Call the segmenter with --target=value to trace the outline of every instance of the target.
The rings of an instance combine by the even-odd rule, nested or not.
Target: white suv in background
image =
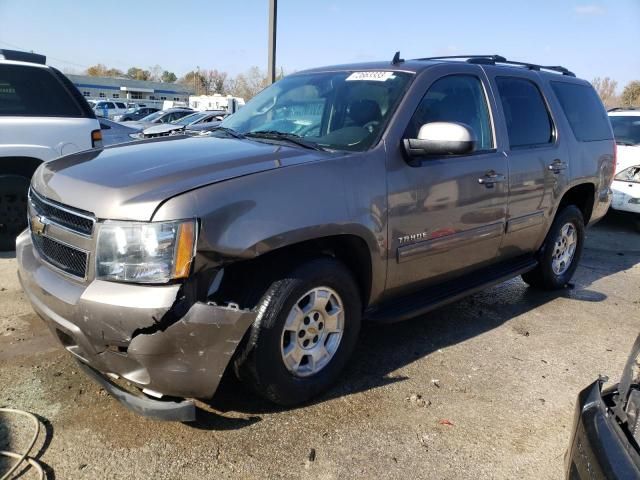
[[[15,238],[27,225],[26,212],[28,188],[32,174],[41,163],[67,154],[102,146],[102,137],[99,124],[94,113],[75,86],[61,72],[44,64],[47,58],[43,55],[0,49],[0,250],[9,250],[15,248]]]
[[[93,109],[97,117],[102,117],[112,119],[117,116],[120,116],[127,112],[128,108],[129,108],[126,103],[120,101],[106,100],[97,101]]]
[[[613,192],[612,209],[640,214],[640,109],[626,108],[616,108],[609,111],[609,115],[617,145],[617,163],[616,172],[612,186]]]

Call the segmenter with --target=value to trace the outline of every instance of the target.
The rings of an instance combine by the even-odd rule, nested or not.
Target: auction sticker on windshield
[[[350,76],[345,79],[348,81],[385,81],[389,79],[394,78],[394,72],[374,71],[365,71],[361,72],[353,72]]]

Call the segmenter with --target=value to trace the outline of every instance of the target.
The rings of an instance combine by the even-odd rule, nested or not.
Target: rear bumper
[[[566,478],[570,480],[589,479],[640,479],[640,467],[638,463],[638,454],[628,440],[605,405],[601,391],[601,381],[596,381],[579,394],[570,446],[565,458]]]
[[[179,285],[165,286],[144,286],[120,284],[95,280],[87,283],[78,282],[52,269],[42,262],[33,247],[29,232],[25,231],[17,239],[16,255],[20,282],[33,307],[65,349],[80,361],[102,374],[115,374],[155,396],[165,395],[189,398],[210,398],[215,392],[226,367],[247,329],[255,319],[255,312],[199,302],[182,311],[174,306],[180,289]],[[120,395],[120,399],[126,402],[128,398]]]

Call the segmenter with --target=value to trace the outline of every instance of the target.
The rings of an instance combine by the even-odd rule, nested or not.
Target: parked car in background
[[[192,109],[186,108],[172,108],[164,110],[157,111],[146,116],[136,121],[122,122],[130,126],[145,128],[155,124],[160,124],[169,123],[191,114],[194,113]]]
[[[584,245],[586,227],[601,219],[610,207],[615,145],[606,111],[592,86],[566,69],[514,62],[498,56],[401,60],[397,53],[393,61],[326,67],[291,74],[263,90],[206,136],[178,135],[72,155],[40,167],[31,182],[31,216],[45,213],[72,232],[45,228],[37,221],[18,238],[16,255],[21,284],[33,306],[84,371],[135,412],[188,422],[195,418],[194,398],[211,398],[225,372],[235,373],[242,382],[270,401],[283,405],[299,405],[326,390],[340,375],[356,345],[362,321],[393,322],[411,318],[517,275],[534,288],[563,289],[576,271]],[[129,388],[110,381],[114,377],[126,378]],[[135,386],[147,396],[126,391]]]
[[[144,129],[139,136],[141,138],[151,138],[172,135],[183,132],[187,129],[191,129],[197,125],[207,125],[219,123],[224,117],[226,113],[225,111],[216,110],[214,111],[203,111],[192,113],[172,122],[168,123],[153,125]]]
[[[569,447],[565,455],[566,480],[627,480],[640,479],[640,368],[640,335],[633,345],[619,383],[603,390],[603,385],[609,379],[601,377],[582,391],[578,397]]]
[[[159,108],[149,107],[134,107],[126,110],[126,112],[121,115],[114,116],[113,120],[121,122],[128,121],[134,121],[139,120],[151,114],[159,111]]]
[[[112,119],[116,116],[124,114],[128,109],[127,105],[123,102],[117,101],[98,101],[93,108],[94,111],[97,117],[102,117]]]
[[[99,122],[101,128],[103,141],[103,145],[106,146],[120,144],[137,140],[137,135],[141,130],[137,128],[129,126],[110,120],[100,117]]]
[[[102,142],[100,126],[87,102],[74,85],[58,70],[45,64],[47,59],[41,55],[8,50],[0,50],[0,251],[15,248],[15,236],[27,226],[27,190],[32,174],[41,163],[66,154],[101,146]]]
[[[636,221],[640,230],[640,109],[629,109],[617,108],[609,111],[609,117],[617,144],[617,163],[616,174],[612,185],[613,197],[611,208],[621,211],[637,214]]]

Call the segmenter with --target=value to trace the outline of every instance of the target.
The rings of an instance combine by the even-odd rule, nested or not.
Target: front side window
[[[489,111],[484,90],[480,81],[477,77],[470,75],[451,75],[442,78],[433,83],[421,101],[412,118],[406,133],[406,138],[417,138],[420,127],[427,123],[436,122],[450,122],[461,123],[471,128],[477,139],[476,151],[491,150],[493,146],[493,141]]]
[[[301,137],[307,142],[322,148],[341,150],[365,151],[375,144],[403,95],[413,75],[403,72],[344,71],[340,72],[324,72],[294,75],[286,77],[267,88],[252,99],[241,109],[223,121],[221,125],[243,134],[260,135],[260,132]]]
[[[505,117],[510,144],[510,148],[534,147],[548,144],[553,141],[553,130],[550,116],[542,96],[537,86],[529,80],[515,77],[497,77],[496,81]]]

